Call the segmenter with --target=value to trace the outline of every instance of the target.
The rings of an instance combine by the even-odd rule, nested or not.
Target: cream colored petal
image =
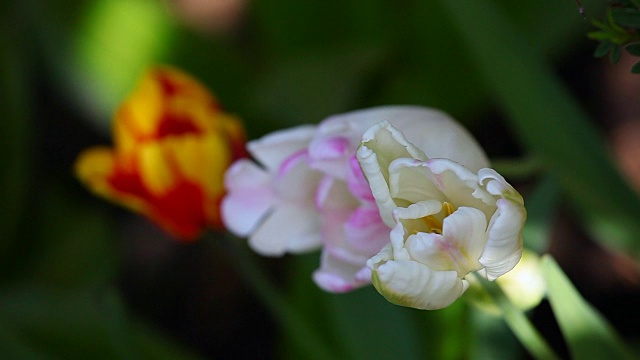
[[[391,260],[385,262],[372,264],[372,282],[378,291],[390,302],[398,305],[428,310],[440,309],[449,306],[464,293],[468,286],[467,280],[458,279],[456,271],[435,271],[424,265],[414,261],[403,261]]]
[[[437,200],[426,200],[411,204],[407,207],[399,207],[393,210],[393,214],[397,221],[411,220],[416,219],[421,222],[420,218],[439,213],[442,208],[442,203]]]
[[[443,236],[447,242],[451,244],[462,252],[464,258],[457,262],[461,263],[466,261],[466,272],[477,271],[480,267],[478,261],[487,243],[487,237],[486,233],[487,225],[487,220],[483,212],[475,208],[461,207],[443,220]]]
[[[389,180],[390,194],[396,201],[401,200],[411,203],[416,203],[420,201],[429,200],[433,199],[442,202],[446,201],[447,199],[434,183],[434,176],[424,162],[419,160],[407,158],[401,158],[393,161],[389,167]]]
[[[487,168],[479,170],[478,174],[478,181],[490,194],[506,198],[517,203],[517,204],[524,205],[524,201],[521,195],[498,173],[492,169]]]
[[[453,161],[446,159],[431,159],[425,163],[434,175],[434,180],[435,184],[448,200],[452,204],[457,207],[464,206],[480,209],[490,218],[495,210],[495,197],[482,188],[478,182],[478,176],[465,167]]]
[[[397,207],[390,194],[390,191],[387,180],[384,176],[375,152],[365,146],[361,146],[357,152],[357,157],[364,175],[369,183],[372,194],[379,209],[381,218],[386,225],[390,227],[394,226],[395,223],[392,214],[393,209]]]
[[[362,139],[362,143],[356,154],[365,176],[369,182],[374,197],[379,208],[381,217],[385,223],[390,227],[394,225],[392,214],[392,210],[397,206],[390,195],[389,188],[389,166],[394,159],[405,157],[426,160],[426,155],[421,151],[409,143],[399,131],[393,128],[388,122],[384,121],[370,127],[363,135]]]

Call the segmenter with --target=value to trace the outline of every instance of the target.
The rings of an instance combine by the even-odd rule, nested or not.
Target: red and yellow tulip
[[[222,111],[215,97],[200,83],[183,72],[167,67],[156,67],[144,74],[135,90],[116,111],[113,123],[114,148],[101,146],[88,149],[81,153],[75,164],[75,171],[78,178],[95,193],[144,215],[182,241],[193,241],[205,227],[222,228],[219,205],[224,192],[223,178],[225,170],[235,159],[244,156],[245,134],[239,119]]]

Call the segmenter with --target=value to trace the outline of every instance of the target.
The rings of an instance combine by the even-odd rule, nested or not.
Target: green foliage
[[[622,55],[622,48],[626,49],[628,53],[634,56],[640,56],[638,49],[640,38],[640,7],[637,1],[612,1],[610,7],[607,11],[606,23],[594,19],[593,24],[600,30],[589,32],[588,37],[600,42],[595,51],[594,56],[598,58],[610,54],[610,59],[613,64],[618,63]],[[640,66],[640,61],[632,67],[632,73],[638,73]]]
[[[585,301],[552,257],[546,255],[542,260],[542,270],[548,289],[548,295],[550,303],[561,330],[567,342],[573,358],[578,359],[601,359],[605,358],[618,359],[632,359],[631,353],[625,346],[616,332],[606,320],[589,304]]]

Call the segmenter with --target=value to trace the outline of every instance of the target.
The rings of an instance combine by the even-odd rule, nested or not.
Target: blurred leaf
[[[637,9],[625,8],[612,8],[611,13],[614,20],[617,24],[624,26],[628,26],[638,28],[640,28],[640,13]]]
[[[183,360],[195,360],[201,358],[188,351],[178,344],[174,342],[164,334],[157,330],[139,321],[131,321],[133,341],[137,351],[137,359],[169,360],[176,359]]]
[[[27,285],[20,287],[3,288],[0,293],[0,354],[14,354],[36,359],[42,357],[49,359],[53,358],[130,359],[148,358],[159,359],[195,359],[195,357],[161,334],[140,323],[131,323],[126,314],[118,293],[112,290],[63,290],[48,286]]]
[[[617,45],[612,48],[610,56],[610,59],[613,64],[615,64],[619,62],[621,57],[621,46]]]
[[[50,288],[36,287],[2,289],[0,293],[0,316],[5,324],[15,330],[29,347],[41,351],[51,357],[66,358],[115,358],[124,359],[133,358],[127,332],[123,327],[121,306],[112,293],[100,293],[84,292],[78,293],[64,292]]]
[[[625,47],[625,48],[629,54],[637,56],[640,56],[640,44],[632,44]]]
[[[640,62],[637,63],[632,67],[631,72],[635,74],[640,74]]]
[[[3,321],[0,325],[0,358],[7,359],[30,359],[34,360],[41,359],[49,359],[49,357],[44,353],[30,347],[25,339],[22,339],[14,330],[7,327]]]
[[[597,47],[594,53],[594,57],[598,58],[606,56],[613,48],[614,44],[607,40],[603,40]]]
[[[307,254],[303,254],[290,259],[287,267],[289,296],[288,301],[291,307],[300,314],[313,327],[313,331],[320,336],[331,352],[337,358],[345,358],[347,352],[334,329],[329,312],[329,298],[333,295],[320,290],[312,280],[311,275],[319,263],[319,253],[314,252]],[[308,357],[306,350],[296,339],[296,335],[284,332],[282,337],[283,341],[282,359],[295,360]]]
[[[114,229],[112,222],[105,212],[106,207],[92,201],[93,207],[88,208],[87,204],[74,197],[74,193],[60,181],[52,178],[47,185],[48,190],[44,193],[33,220],[37,224],[33,246],[29,254],[25,254],[24,272],[45,283],[66,286],[99,286],[110,282],[115,274],[117,262]]]
[[[519,358],[523,352],[515,337],[504,322],[501,317],[482,311],[477,310],[472,312],[472,327],[475,333],[470,359],[485,360],[483,359],[502,360],[509,360]]]
[[[332,322],[331,327],[346,350],[348,359],[389,359],[393,358],[408,359],[422,359],[420,343],[425,340],[420,337],[421,332],[419,327],[410,321],[412,316],[419,315],[419,311],[412,309],[399,307],[388,302],[371,286],[344,294],[333,294],[329,296],[329,315]],[[433,331],[441,331],[444,329],[437,329],[431,324],[425,322],[420,326]],[[452,334],[457,331],[452,329]]]
[[[381,60],[381,53],[377,51],[355,50],[346,50],[332,53],[308,53],[274,65],[259,81],[255,94],[257,107],[262,110],[262,116],[269,118],[277,119],[278,123],[270,129],[292,126],[304,123],[316,123],[329,115],[350,110],[362,92],[366,77]],[[265,124],[254,124],[265,131]]]
[[[616,332],[600,314],[589,304],[585,301],[552,257],[547,255],[542,258],[542,272],[547,283],[549,300],[554,314],[570,349],[573,359],[632,359],[631,353],[627,350]]]
[[[527,219],[523,233],[524,242],[526,247],[533,250],[539,254],[547,252],[549,243],[551,230],[558,211],[558,207],[560,200],[561,190],[557,178],[551,174],[547,174],[540,179],[532,191],[525,196],[525,203],[527,211]]]
[[[74,75],[77,88],[76,94],[89,110],[98,115],[95,119],[102,119],[103,123],[97,124],[104,130],[111,128],[108,116],[131,90],[142,72],[148,67],[157,63],[168,51],[172,42],[172,22],[167,11],[160,2],[141,0],[99,0],[91,3],[77,32],[72,56],[77,70]]]
[[[582,214],[584,223],[602,241],[640,257],[640,223],[636,218],[640,212],[640,201],[635,193],[630,189],[608,157],[608,152],[603,145],[604,139],[598,133],[584,112],[554,76],[540,55],[527,47],[518,32],[509,22],[507,16],[490,1],[459,2],[443,0],[458,28],[464,35],[464,44],[475,60],[494,96],[506,113],[518,137],[532,152],[540,157],[558,177],[563,188]]]
[[[29,85],[31,81],[30,74],[32,70],[29,48],[25,45],[22,33],[24,24],[12,20],[19,15],[15,8],[15,3],[2,5],[0,16],[0,106],[3,110],[2,121],[0,121],[0,176],[0,201],[2,201],[2,215],[0,219],[0,260],[8,254],[8,250],[18,239],[18,230],[25,212],[31,183],[32,162],[31,155],[33,122],[31,110],[33,106]]]

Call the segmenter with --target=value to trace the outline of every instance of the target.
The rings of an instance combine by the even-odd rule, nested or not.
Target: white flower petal
[[[244,159],[236,162],[229,168],[225,175],[225,185],[228,193],[223,200],[221,205],[222,217],[226,228],[237,236],[245,237],[249,235],[266,215],[268,211],[275,203],[275,196],[270,186],[271,182],[271,176],[252,162]]]
[[[491,219],[488,228],[488,241],[480,259],[480,263],[485,266],[487,273],[487,279],[493,280],[506,273],[512,269],[519,261],[522,253],[523,244],[522,237],[522,231],[526,218],[526,211],[523,206],[515,202],[505,199],[499,199],[497,202],[498,209]]]
[[[350,142],[356,144],[360,142],[360,137],[369,127],[382,121],[387,121],[394,127],[403,132],[407,140],[423,152],[430,158],[449,158],[469,168],[474,172],[484,167],[488,167],[489,162],[483,150],[465,129],[448,115],[438,110],[419,106],[396,105],[377,107],[335,115],[323,120],[318,129],[318,133],[328,136],[344,136],[348,134],[357,138],[350,137]]]
[[[320,223],[318,218],[318,214],[312,206],[299,206],[288,204],[278,204],[273,211],[259,227],[249,238],[249,245],[257,252],[263,255],[272,256],[280,256],[287,252],[296,253],[300,253],[312,250],[318,248],[321,244],[321,240]]]
[[[247,148],[253,157],[270,171],[277,171],[283,161],[294,153],[306,148],[311,140],[316,128],[315,126],[309,125],[300,126],[285,130],[271,133],[257,140],[252,141],[247,144]]]
[[[522,205],[524,205],[524,201],[521,195],[498,173],[494,170],[489,168],[479,170],[478,175],[478,182],[483,185],[490,194],[503,197]]]

